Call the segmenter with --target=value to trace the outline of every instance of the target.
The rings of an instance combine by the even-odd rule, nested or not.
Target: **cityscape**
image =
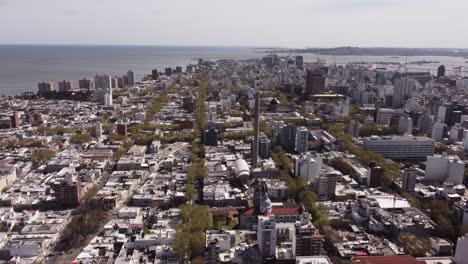
[[[0,264],[417,264],[468,264],[468,38],[466,34],[467,0],[305,0],[172,1],[144,0],[92,0],[66,1],[0,0],[0,79]]]

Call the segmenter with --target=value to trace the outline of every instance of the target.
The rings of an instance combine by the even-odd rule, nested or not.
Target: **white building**
[[[466,234],[462,237],[458,238],[455,253],[454,260],[456,264],[461,264],[466,263],[466,260],[468,260],[468,234]]]
[[[99,74],[95,76],[95,87],[96,91],[95,92],[96,100],[97,102],[108,106],[112,105],[112,77],[109,75],[101,75]]]
[[[444,128],[445,128],[445,124],[440,120],[438,120],[433,126],[433,127],[432,131],[431,136],[434,141],[439,142],[442,140],[443,136]]]
[[[229,112],[231,109],[232,102],[229,100],[223,99],[223,101],[222,99],[220,103],[221,109],[221,111],[225,113],[225,112]]]
[[[464,129],[459,123],[455,123],[450,130],[450,141],[453,142],[457,142],[462,140],[463,138]]]
[[[376,115],[376,123],[380,125],[389,125],[390,123],[390,121],[393,115],[395,115],[396,111],[393,109],[379,108]]]
[[[395,159],[426,159],[427,156],[433,155],[435,150],[434,141],[430,138],[426,137],[404,136],[385,136],[383,137],[375,136],[363,138],[363,146],[365,150],[370,150],[378,153],[382,155],[386,158]]]
[[[463,180],[464,172],[464,163],[456,156],[452,156],[435,155],[427,157],[425,179],[433,181],[447,181],[454,184],[462,184]]]
[[[295,173],[296,177],[301,177],[307,181],[308,182],[316,181],[314,180],[321,174],[323,166],[322,155],[318,154],[314,157],[313,158],[311,154],[302,154],[304,155],[300,155],[296,161],[295,166]]]
[[[403,135],[410,135],[412,134],[413,126],[413,122],[412,118],[408,117],[400,117],[399,122],[399,133]]]
[[[403,77],[403,78],[395,80],[394,88],[393,101],[393,107],[396,108],[400,108],[405,100],[410,96],[413,90],[414,84],[415,86],[415,81],[413,78],[409,77]]]
[[[276,239],[277,235],[276,224],[276,218],[272,215],[267,216],[259,216],[258,219],[257,233],[258,239],[258,243],[259,247],[262,257],[270,257],[276,255],[276,247],[277,243]]]
[[[304,153],[308,151],[309,130],[305,127],[299,127],[297,128],[296,137],[296,152],[300,154]]]

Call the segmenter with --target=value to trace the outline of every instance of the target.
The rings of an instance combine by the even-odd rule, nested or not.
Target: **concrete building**
[[[464,163],[456,156],[452,156],[434,155],[427,157],[425,178],[426,180],[442,182],[443,181],[447,181],[454,184],[462,184],[463,180],[464,172]]]
[[[298,56],[295,57],[295,63],[297,68],[302,69],[303,69],[303,56],[298,55]]]
[[[55,90],[54,87],[54,83],[52,82],[40,82],[42,83],[38,83],[38,92],[39,94],[43,94],[47,93],[52,92]]]
[[[310,183],[310,186],[313,191],[317,193],[318,201],[326,201],[334,198],[336,189],[336,183],[338,176],[339,175],[335,172],[329,172],[325,173],[321,173],[315,180]]]
[[[359,133],[360,125],[358,121],[352,120],[349,124],[348,132],[351,136],[355,138],[359,137]]]
[[[299,127],[297,128],[296,143],[296,151],[299,155],[300,154],[307,152],[308,150],[309,130],[305,127]]]
[[[382,137],[376,136],[372,136],[364,138],[363,143],[364,149],[373,151],[378,153],[382,155],[387,158],[401,160],[405,159],[420,160],[426,159],[426,157],[434,154],[435,148],[434,144],[434,140],[426,137],[402,136],[386,136]]]
[[[95,127],[95,131],[97,139],[98,138],[102,137],[102,135],[103,133],[102,134],[103,129],[102,131],[102,126],[101,122],[97,121]]]
[[[134,86],[135,84],[135,73],[133,71],[129,70],[127,73],[127,85],[130,86]]]
[[[52,181],[51,186],[52,190],[54,191],[53,195],[55,199],[57,205],[67,208],[72,208],[77,206],[80,204],[82,197],[82,189],[80,181],[72,178],[72,175],[68,172],[63,178],[56,178]]]
[[[413,122],[412,118],[406,116],[402,116],[399,120],[399,134],[404,135],[412,135],[413,126]]]
[[[116,122],[117,128],[117,134],[124,136],[127,136],[128,130],[128,122],[125,120],[121,119]]]
[[[468,260],[468,234],[465,234],[465,235],[459,238],[458,237],[455,253],[454,260],[456,264],[465,263],[466,263],[466,260]]]
[[[289,153],[293,153],[295,151],[296,137],[296,128],[293,124],[289,124],[285,126],[281,129],[280,136],[280,143],[282,147],[285,151]]]
[[[394,86],[393,103],[393,108],[400,108],[406,100],[410,97],[413,90],[415,84],[415,80],[413,78],[409,77],[402,77],[404,78],[396,79],[395,82]]]
[[[319,153],[314,157],[310,154],[302,154],[296,159],[295,164],[295,176],[297,177],[301,177],[307,181],[307,182],[311,182],[313,181],[318,177],[319,177],[322,172],[323,164],[322,157]]]
[[[81,79],[83,80],[79,80],[79,87],[80,89],[93,90],[94,88],[94,82],[92,80],[86,79]]]
[[[271,147],[271,141],[266,137],[260,137],[259,142],[259,157],[261,157],[263,159],[267,159],[270,157]]]
[[[257,234],[258,238],[258,243],[261,254],[264,259],[270,257],[275,256],[276,252],[277,239],[276,221],[275,217],[272,215],[268,216],[258,216]]]
[[[453,143],[462,141],[463,139],[464,128],[459,124],[461,123],[455,123],[450,130],[450,141],[453,142]]]
[[[406,168],[404,171],[403,177],[402,188],[404,192],[414,192],[416,183],[416,176],[417,176],[415,167],[414,169],[413,167],[410,168]]]
[[[307,70],[306,79],[306,83],[305,96],[304,100],[310,100],[311,96],[317,94],[324,93],[325,91],[325,77],[322,71],[320,70]]]
[[[10,118],[11,122],[11,127],[14,128],[18,128],[20,124],[19,116],[17,112],[14,112]]]
[[[393,109],[381,108],[377,110],[376,118],[375,123],[381,125],[389,125],[390,123],[391,118],[396,114],[396,111]]]
[[[218,144],[218,130],[213,128],[208,129],[204,130],[203,135],[203,144],[207,146],[217,146]]]
[[[17,175],[16,170],[14,167],[7,165],[0,164],[0,190],[4,190],[3,189],[8,187],[17,179]]]
[[[105,75],[97,74],[94,81],[96,90],[95,93],[96,100],[97,102],[105,105],[110,106],[113,104],[112,99],[112,77],[109,75]]]
[[[64,80],[59,82],[58,83],[58,90],[61,92],[69,92],[73,90],[74,88],[73,81],[68,81]]]
[[[433,126],[431,136],[434,141],[439,142],[443,139],[444,132],[445,126],[445,124],[440,120],[438,120]]]

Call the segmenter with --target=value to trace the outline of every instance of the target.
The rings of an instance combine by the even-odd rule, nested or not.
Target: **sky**
[[[287,47],[291,48],[352,46],[365,47],[424,47],[447,48],[468,48],[468,0],[267,0],[0,0],[0,44],[23,44],[132,45],[166,45]]]

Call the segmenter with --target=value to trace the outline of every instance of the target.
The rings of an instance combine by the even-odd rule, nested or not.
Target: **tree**
[[[430,242],[427,238],[421,237],[417,237],[413,235],[406,233],[402,233],[399,235],[399,239],[403,245],[404,251],[408,254],[415,257],[422,257],[426,256],[426,254],[430,252],[431,248],[431,246]]]
[[[35,165],[39,165],[46,162],[50,160],[54,157],[56,153],[54,150],[46,149],[38,149],[32,156],[32,160]]]
[[[186,187],[186,199],[190,201],[192,201],[194,198],[196,193],[196,189],[193,184],[188,184],[184,187]]]
[[[311,191],[302,191],[304,192],[300,192],[298,196],[298,201],[303,204],[308,211],[311,211],[314,207],[318,199],[317,194]]]

